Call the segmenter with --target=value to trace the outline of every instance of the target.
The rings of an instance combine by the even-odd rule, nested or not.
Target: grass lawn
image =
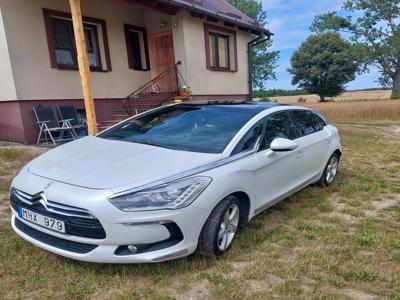
[[[66,299],[286,299],[400,299],[400,115],[381,116],[377,119],[354,116],[350,118],[343,107],[347,103],[339,102],[336,107],[344,111],[344,116],[337,112],[333,103],[325,114],[340,130],[344,151],[340,172],[335,183],[327,189],[309,187],[254,218],[245,230],[241,231],[228,254],[217,260],[194,256],[165,263],[140,265],[115,265],[82,263],[57,256],[30,245],[14,234],[9,225],[8,189],[10,179],[20,166],[45,149],[0,143],[0,299]],[[391,104],[385,101],[381,104],[374,102],[374,110],[393,111],[386,106]],[[392,101],[397,110],[400,102]]]

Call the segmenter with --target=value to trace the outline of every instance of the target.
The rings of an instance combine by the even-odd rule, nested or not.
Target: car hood
[[[86,137],[56,148],[38,157],[29,164],[29,172],[48,179],[78,186],[95,189],[109,189],[118,192],[172,176],[215,161],[223,158],[223,154],[208,154],[173,150],[147,145],[105,139],[94,137]]]

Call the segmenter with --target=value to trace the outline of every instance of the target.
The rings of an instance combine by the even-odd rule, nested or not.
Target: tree
[[[276,80],[276,76],[274,70],[276,67],[277,60],[279,59],[279,51],[269,51],[269,49],[272,45],[272,41],[267,41],[264,43],[256,46],[253,51],[252,61],[253,65],[253,88],[257,88],[264,89],[266,80]],[[228,0],[229,3],[234,6],[264,27],[267,25],[267,16],[265,11],[263,10],[261,2],[254,0]]]
[[[292,83],[297,84],[302,88],[308,91],[319,95],[321,102],[326,101],[326,97],[331,97],[339,95],[345,89],[345,84],[355,79],[358,66],[355,55],[352,51],[350,43],[342,39],[338,33],[329,32],[318,35],[310,35],[307,39],[291,57],[291,66],[288,70],[293,76]]]
[[[330,12],[316,17],[310,29],[316,33],[332,31],[346,33],[350,35],[350,40],[357,49],[362,63],[364,67],[363,70],[368,71],[367,66],[374,64],[380,69],[382,75],[379,82],[385,86],[392,85],[392,98],[400,98],[400,0],[344,0],[343,9],[357,17],[348,16],[346,17],[339,16],[336,12]]]

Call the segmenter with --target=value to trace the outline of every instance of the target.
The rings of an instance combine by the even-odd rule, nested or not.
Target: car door
[[[296,190],[300,183],[301,171],[304,167],[303,158],[300,154],[300,149],[296,149],[292,151],[275,152],[270,149],[271,142],[276,138],[286,138],[292,140],[296,140],[298,136],[297,128],[295,123],[288,111],[284,111],[270,115],[265,118],[265,126],[264,137],[260,154],[264,156],[265,162],[263,167],[256,171],[256,185],[258,208],[262,209],[271,205],[292,193]]]
[[[302,174],[302,181],[307,182],[318,179],[320,174],[325,166],[325,161],[326,153],[329,149],[330,137],[331,135],[328,130],[324,130],[324,125],[319,118],[312,111],[306,110],[295,110],[291,112],[301,133],[301,137],[298,139],[299,149],[301,153],[305,167]]]

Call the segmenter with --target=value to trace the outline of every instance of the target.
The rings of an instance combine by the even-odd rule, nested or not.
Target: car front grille
[[[14,223],[16,228],[25,234],[36,240],[53,247],[67,251],[79,254],[85,254],[90,252],[99,246],[97,245],[89,244],[71,241],[59,238],[45,233],[37,230],[27,225],[21,221],[16,217]]]
[[[43,194],[30,195],[18,190],[12,190],[10,201],[14,210],[18,211],[18,207],[22,207],[45,216],[65,221],[66,233],[77,236],[98,239],[102,239],[106,237],[104,229],[99,220],[88,211],[83,209],[78,208],[57,203],[48,200],[44,200]]]

